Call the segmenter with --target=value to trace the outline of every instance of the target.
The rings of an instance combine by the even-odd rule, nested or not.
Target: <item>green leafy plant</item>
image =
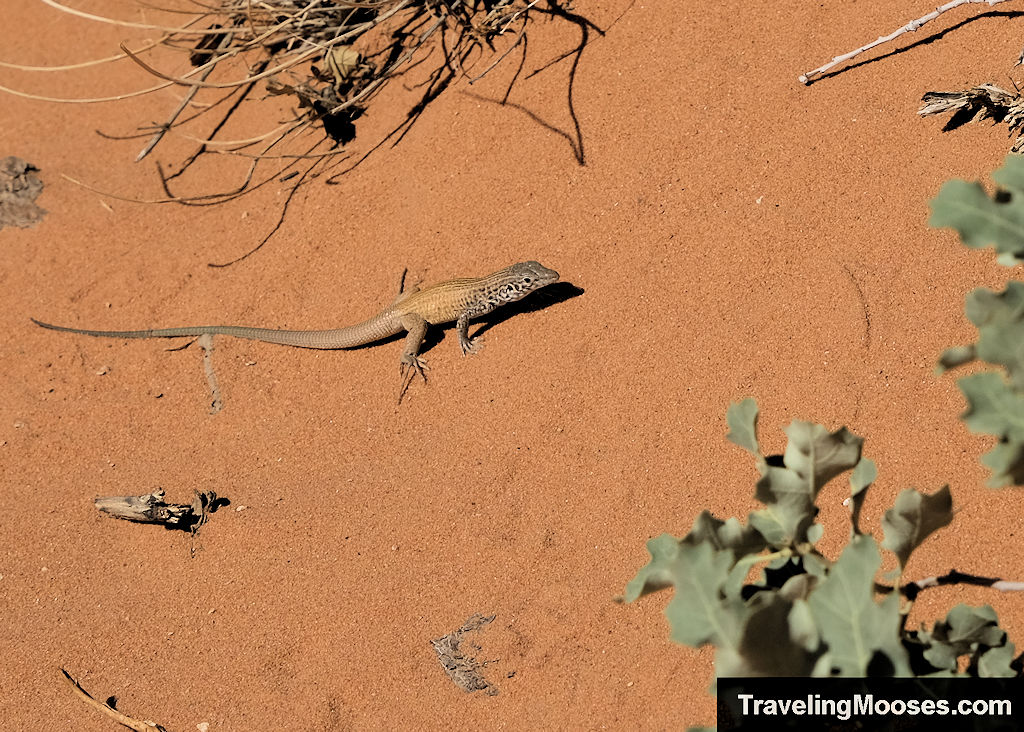
[[[1004,291],[996,292],[983,288],[974,289],[966,298],[966,315],[979,331],[976,343],[946,350],[939,359],[939,372],[979,360],[1004,369],[1007,376],[991,371],[965,376],[957,382],[969,405],[962,418],[970,431],[994,435],[999,443],[980,460],[992,471],[989,486],[1024,485],[1024,282],[1010,281]],[[1024,262],[1024,157],[1011,155],[991,177],[1001,187],[990,195],[980,183],[955,180],[947,182],[933,201],[930,226],[954,228],[969,248],[994,246],[999,263],[1010,266]]]
[[[990,607],[957,606],[930,628],[906,629],[906,617],[917,594],[925,586],[950,583],[950,578],[933,578],[930,582],[883,585],[876,581],[885,549],[896,555],[899,580],[912,552],[933,532],[949,524],[954,516],[948,486],[929,495],[905,489],[882,518],[883,540],[880,544],[860,528],[860,515],[868,489],[878,473],[874,462],[861,456],[862,440],[843,428],[831,433],[820,425],[795,420],[786,430],[789,440],[784,455],[764,457],[759,450],[756,428],[758,410],[751,398],[728,409],[729,439],[753,455],[760,473],[755,495],[764,507],[749,514],[745,525],[733,517],[725,522],[703,511],[682,540],[665,533],[647,543],[652,559],[627,586],[627,602],[671,586],[677,591],[665,610],[673,641],[696,647],[709,643],[716,647],[716,666],[719,676],[867,676],[956,675],[1001,676],[1018,674],[1010,665],[1015,651]],[[815,548],[823,535],[815,499],[825,484],[846,472],[850,472],[850,541],[834,562]],[[765,565],[754,582],[747,579],[756,565]]]
[[[695,647],[715,645],[718,676],[941,676],[1020,677],[1024,668],[1024,654],[1018,655],[990,606],[955,605],[943,619],[909,630],[906,619],[919,592],[929,587],[959,583],[1020,591],[1024,584],[958,572],[907,583],[903,575],[911,554],[933,533],[953,520],[952,498],[947,485],[930,494],[905,489],[881,519],[882,543],[861,528],[861,513],[878,468],[862,454],[863,440],[843,428],[831,433],[821,425],[795,420],[786,430],[788,442],[783,455],[763,456],[758,443],[756,402],[748,399],[728,407],[728,439],[754,456],[759,473],[754,496],[764,507],[750,513],[745,523],[701,513],[683,539],[665,533],[647,542],[651,560],[626,587],[626,602],[669,587],[676,590],[665,611],[673,641]],[[979,331],[976,343],[949,349],[940,356],[938,372],[979,361],[1005,369],[972,374],[957,381],[969,405],[962,419],[972,431],[995,435],[1000,442],[981,461],[992,470],[990,486],[1024,485],[1024,283],[1012,281],[1002,293],[979,288],[967,295],[966,314]],[[931,226],[955,228],[969,248],[995,247],[1000,264],[1011,266],[1024,262],[1024,158],[1011,155],[993,177],[1001,189],[990,195],[981,184],[950,180],[932,202]],[[817,549],[825,529],[817,522],[817,497],[825,484],[849,472],[850,540],[833,561]],[[884,550],[894,554],[897,566],[889,585],[878,582]]]

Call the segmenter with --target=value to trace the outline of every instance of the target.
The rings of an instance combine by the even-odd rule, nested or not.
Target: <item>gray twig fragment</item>
[[[43,183],[35,174],[39,169],[18,157],[10,156],[0,160],[0,231],[6,226],[16,226],[20,228],[28,228],[40,222],[47,212],[35,204],[35,200],[43,190]]]
[[[1024,100],[1019,93],[1012,93],[990,84],[983,84],[958,92],[927,92],[922,99],[922,105],[918,112],[921,116],[927,116],[948,113],[952,115],[943,129],[948,131],[968,122],[990,119],[997,123],[1003,122],[1008,125],[1010,133],[1018,135],[1012,146],[1012,152],[1017,153],[1024,147]]]
[[[191,504],[171,504],[164,501],[165,493],[163,489],[158,489],[148,494],[137,496],[121,496],[97,497],[94,502],[96,508],[116,518],[141,523],[159,523],[169,528],[185,530],[195,533],[207,520],[217,501],[217,494],[212,491],[196,491]]]
[[[444,670],[455,684],[467,692],[483,690],[487,695],[497,695],[498,689],[485,679],[480,671],[486,664],[476,660],[475,653],[481,650],[479,645],[469,642],[470,653],[463,652],[463,642],[466,634],[476,631],[495,620],[495,615],[487,616],[477,613],[468,619],[460,629],[442,637],[430,641]]]

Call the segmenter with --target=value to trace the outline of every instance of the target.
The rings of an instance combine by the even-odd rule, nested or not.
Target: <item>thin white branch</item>
[[[877,46],[891,41],[903,34],[916,31],[922,26],[938,17],[942,14],[959,6],[967,4],[986,4],[990,7],[1008,0],[952,0],[918,19],[913,20],[887,36],[881,36],[876,40],[848,53],[835,57],[827,64],[799,76],[799,81],[805,85],[817,77],[836,66],[857,56]]]
[[[912,582],[909,586],[916,586],[917,591],[932,587],[960,584],[988,587],[1003,592],[1015,592],[1024,591],[1024,582],[985,577],[963,573],[952,569],[948,574],[941,576],[933,576]]]

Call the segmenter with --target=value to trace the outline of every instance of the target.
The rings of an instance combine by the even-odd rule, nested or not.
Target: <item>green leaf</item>
[[[791,640],[810,652],[818,651],[821,643],[820,635],[812,613],[808,604],[804,599],[796,599],[788,616],[789,636]]]
[[[977,344],[945,350],[940,359],[937,372],[977,359],[1004,367],[1009,378],[1009,385],[996,373],[979,373],[959,380],[958,384],[970,406],[962,417],[970,430],[995,435],[1000,441],[994,449],[982,457],[982,463],[993,470],[988,485],[997,488],[1011,484],[1024,485],[1024,283],[1011,281],[1001,293],[979,287],[968,294],[964,311],[978,330]],[[1019,179],[1020,171],[1016,169],[1015,174]]]
[[[823,426],[798,420],[794,420],[785,430],[789,439],[784,456],[784,461],[787,468],[812,487],[812,497],[816,498],[818,491],[831,479],[855,466],[860,459],[863,440],[851,433],[844,427],[832,433],[828,432]]]
[[[722,592],[727,600],[732,601],[743,601],[742,593],[749,571],[749,565],[736,564],[730,570],[725,581],[722,586]]]
[[[802,565],[806,572],[811,576],[820,579],[824,579],[832,566],[823,558],[813,554],[807,554],[802,557]]]
[[[901,568],[905,567],[912,552],[933,532],[949,524],[953,517],[951,493],[948,486],[944,486],[932,495],[923,494],[911,489],[903,490],[897,498],[894,507],[886,512],[882,519],[884,538],[882,546],[896,554],[899,560]]]
[[[733,550],[734,560],[746,555],[759,553],[766,548],[767,544],[764,538],[752,527],[748,525],[744,526],[735,518],[731,517],[717,530],[717,537],[720,544],[720,548]]]
[[[1003,646],[1006,641],[1006,633],[998,625],[998,618],[992,607],[988,605],[975,607],[960,603],[947,614],[946,620],[936,623],[932,634],[935,639],[950,644],[957,655],[962,655],[974,651],[978,646],[991,647]]]
[[[1024,159],[1020,155],[1010,154],[1005,158],[1003,167],[998,169],[992,173],[992,179],[1005,190],[1009,191],[1015,194],[1024,192]]]
[[[806,600],[810,593],[818,582],[818,578],[806,573],[789,578],[778,591],[779,596],[791,602],[802,601]]]
[[[978,329],[979,335],[975,350],[977,358],[1006,368],[1012,384],[1018,392],[1024,390],[1024,283],[1011,281],[1003,292],[996,292],[983,288],[976,289],[967,295],[965,310],[968,317]]]
[[[810,675],[812,677],[819,678],[830,677],[832,674],[832,658],[830,653],[825,652],[818,660]]]
[[[791,518],[786,511],[777,511],[773,508],[767,508],[752,512],[748,516],[748,523],[753,527],[765,538],[769,545],[775,548],[782,548],[790,545],[794,540],[794,536],[806,515],[808,526],[816,513],[813,506],[797,506]],[[807,526],[802,527],[805,532]]]
[[[813,545],[820,541],[824,533],[824,527],[822,524],[814,523],[808,529],[806,533],[807,541]]]
[[[939,359],[938,364],[935,370],[936,375],[942,374],[946,371],[971,362],[977,359],[975,345],[953,347],[944,350]]]
[[[646,545],[651,558],[647,565],[639,570],[637,574],[627,585],[624,595],[625,602],[633,602],[643,596],[670,587],[674,585],[673,568],[679,555],[680,541],[670,534],[664,533],[659,536],[649,540]]]
[[[965,313],[971,322],[978,328],[994,325],[1011,325],[1020,322],[1024,305],[1024,283],[1009,280],[1006,290],[998,292],[984,288],[977,288],[968,293],[965,302]]]
[[[971,432],[995,435],[1002,443],[982,458],[982,462],[993,471],[989,481],[989,486],[998,487],[1011,483],[1019,485],[1024,483],[1024,396],[1009,389],[1003,378],[995,373],[980,373],[959,379],[957,383],[968,402],[968,409],[960,416]]]
[[[937,622],[931,634],[923,629],[918,633],[918,640],[927,647],[923,654],[924,658],[936,668],[955,673],[958,667],[957,658],[969,654],[971,659],[968,673],[983,676],[1015,676],[1019,675],[1009,666],[1014,657],[1014,645],[1008,642],[1006,632],[999,627],[996,613],[989,605],[974,607],[963,604],[959,604],[949,611],[945,620]]]
[[[718,529],[723,526],[725,522],[717,518],[709,510],[703,510],[695,520],[689,532],[683,540],[691,544],[698,544],[705,541],[718,542],[717,535]]]
[[[957,670],[957,654],[953,647],[946,643],[932,639],[928,647],[924,650],[923,655],[928,662],[937,669],[942,670],[953,671]]]
[[[795,642],[791,633],[791,619],[793,604],[775,593],[765,592],[756,595],[751,599],[737,649],[722,649],[716,656],[716,669],[719,676],[807,676],[812,670],[818,654],[806,648],[804,644],[814,639],[809,636],[815,635],[812,621],[808,629],[805,618],[797,617],[798,632],[804,634],[800,642]],[[773,642],[764,642],[770,638]]]
[[[990,197],[979,183],[971,183],[961,180],[952,180],[945,183],[931,203],[932,215],[929,220],[929,225],[936,228],[948,227],[957,230],[964,244],[972,248],[994,246],[1000,257],[999,262],[1009,261],[1009,257],[1020,258],[1024,253],[1024,207],[1019,189],[1015,188],[1007,195]],[[1020,163],[1019,156],[1012,155],[1007,157],[1004,168],[992,175],[994,179],[1004,185],[1018,185]]]
[[[718,550],[731,550],[734,559],[750,554],[757,554],[766,548],[767,544],[763,536],[752,526],[745,526],[734,517],[725,521],[715,518],[707,509],[699,515],[690,531],[682,542],[689,544],[698,544],[706,541]]]
[[[1005,646],[994,647],[984,652],[978,660],[978,675],[982,677],[1015,677],[1019,675],[1010,665],[1014,658],[1015,648],[1013,643],[1007,642]]]
[[[996,615],[990,606],[973,607],[960,603],[948,613],[946,619],[935,623],[933,630],[930,634],[923,627],[917,634],[917,642],[924,647],[923,657],[936,668],[955,672],[958,667],[957,657],[965,655],[981,656],[991,648],[1004,647],[1007,642],[1006,633],[999,627]],[[989,661],[999,658],[993,655]]]
[[[734,648],[738,638],[742,606],[735,603],[726,603],[720,600],[720,589],[728,577],[732,562],[729,552],[716,551],[706,543],[698,546],[680,545],[679,554],[672,571],[676,592],[665,610],[671,629],[671,640],[696,648],[709,642],[719,647]]]
[[[854,534],[860,534],[859,521],[863,504],[867,494],[867,490],[877,477],[877,467],[875,462],[866,458],[861,458],[855,467],[850,477],[851,491],[851,521]]]
[[[727,439],[757,457],[761,456],[757,439],[756,427],[757,427],[758,408],[755,400],[750,397],[740,402],[730,404],[727,411],[726,419],[730,430],[727,435]]]
[[[831,479],[856,465],[859,459],[863,440],[843,428],[830,433],[821,425],[796,420],[785,429],[789,438],[782,462],[784,467],[769,463],[764,464],[762,478],[757,482],[756,498],[767,507],[751,514],[749,521],[773,546],[781,548],[795,542],[807,541],[807,531],[817,513],[814,503],[819,491]]]
[[[693,546],[706,542],[717,550],[730,552],[734,564],[739,557],[760,553],[767,545],[763,536],[752,526],[745,526],[734,518],[723,521],[713,516],[709,511],[705,510],[696,519],[689,533],[682,539],[682,543]],[[748,571],[748,567],[734,567],[722,588],[725,595],[731,598],[739,598]]]
[[[990,469],[993,474],[986,484],[991,488],[1000,488],[1010,485],[1024,485],[1024,442],[1001,442],[980,458],[981,463]]]
[[[881,558],[875,541],[868,535],[854,536],[833,566],[828,576],[810,595],[808,604],[831,658],[831,664],[842,676],[866,676],[869,665],[879,652],[889,659],[896,675],[910,674],[906,651],[900,641],[899,595],[893,591],[881,605],[874,601],[874,578],[881,564]]]
[[[1024,440],[1024,398],[1008,389],[1005,382],[997,373],[979,373],[958,380],[958,384],[968,401],[969,407],[961,417],[972,432],[989,434],[1019,442]]]
[[[628,585],[625,592],[625,601],[632,602],[646,594],[668,587],[675,587],[675,593],[665,610],[671,629],[671,638],[676,642],[695,647],[710,643],[720,647],[736,648],[744,609],[740,601],[724,598],[720,591],[728,578],[733,564],[731,550],[717,550],[708,543],[689,544],[681,542],[667,533],[648,541],[647,546],[652,559]]]

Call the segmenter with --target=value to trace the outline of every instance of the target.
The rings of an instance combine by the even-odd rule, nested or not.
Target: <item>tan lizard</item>
[[[421,290],[415,289],[401,293],[391,305],[365,322],[338,329],[326,330],[283,330],[238,326],[196,326],[124,331],[103,331],[59,326],[32,319],[34,323],[44,328],[99,337],[126,338],[164,338],[224,335],[290,346],[319,349],[347,349],[372,343],[407,330],[400,364],[401,382],[399,402],[416,374],[426,381],[424,371],[427,367],[419,352],[429,326],[455,322],[459,343],[464,354],[477,350],[467,333],[470,320],[488,314],[503,304],[520,300],[532,292],[558,280],[559,274],[533,260],[516,264],[481,278],[464,278],[448,280]]]

